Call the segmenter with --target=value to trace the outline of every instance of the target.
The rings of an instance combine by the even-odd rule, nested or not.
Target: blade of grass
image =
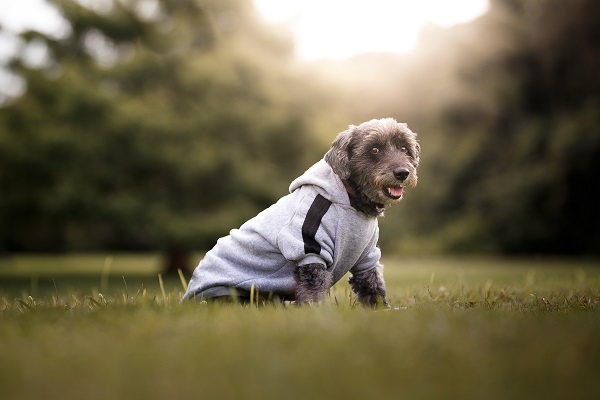
[[[123,296],[124,304],[127,305],[129,297],[128,292],[127,282],[126,281],[124,276],[122,276],[124,282],[125,288],[125,292],[121,295]]]
[[[184,292],[187,292],[188,285],[181,269],[179,267],[178,269],[178,274],[183,288]]]
[[[58,291],[56,283],[54,279],[52,279],[52,280],[54,287],[55,291],[55,295],[52,296],[54,308],[55,307],[57,306],[58,298]]]
[[[103,308],[103,305],[92,297],[90,296],[86,296],[87,299],[94,305],[99,308]]]
[[[28,310],[31,311],[35,311],[33,307],[32,306],[28,304],[24,301],[20,299],[16,299],[20,304]]]
[[[161,274],[158,274],[159,283],[161,291],[163,297],[163,301],[165,302],[166,305],[167,299],[167,298],[164,286],[163,279]]]

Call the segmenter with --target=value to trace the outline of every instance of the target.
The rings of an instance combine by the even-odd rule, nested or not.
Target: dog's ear
[[[342,179],[348,179],[350,176],[349,151],[349,146],[356,127],[351,124],[348,129],[338,134],[334,140],[330,148],[324,157],[325,161],[329,164],[335,173]]]
[[[406,123],[398,123],[399,128],[408,134],[407,139],[410,145],[415,167],[418,167],[420,160],[420,153],[421,149],[419,144],[416,138],[417,134],[410,129]]]
[[[416,168],[419,164],[420,160],[420,156],[421,148],[418,142],[415,142],[415,149],[414,156],[415,166]]]

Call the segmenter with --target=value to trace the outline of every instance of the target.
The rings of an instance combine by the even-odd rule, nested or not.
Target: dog
[[[405,188],[414,188],[417,184],[417,169],[420,159],[420,147],[415,134],[406,125],[390,118],[367,121],[357,126],[350,125],[348,129],[338,134],[324,157],[291,183],[290,193],[218,241],[200,262],[196,268],[183,299],[204,299],[228,298],[247,299],[259,293],[264,298],[294,301],[298,305],[322,302],[331,287],[347,273],[351,273],[349,284],[361,304],[371,306],[382,304],[389,307],[380,259],[378,218],[383,216],[385,208],[403,199]]]

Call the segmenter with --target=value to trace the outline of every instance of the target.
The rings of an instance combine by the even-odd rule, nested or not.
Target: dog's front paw
[[[372,293],[374,292],[367,293],[363,292],[361,293],[356,293],[359,303],[364,306],[374,308],[384,307],[388,309],[392,307],[385,296],[385,293]]]
[[[331,272],[327,271],[324,265],[320,264],[305,264],[307,265],[297,266],[294,276],[296,282],[295,301],[297,305],[316,303],[321,302],[327,292],[331,287],[333,283],[333,277]]]
[[[390,309],[392,308],[390,304],[386,298],[384,297],[382,300],[382,304],[386,309]]]
[[[379,267],[375,267],[370,270],[351,276],[348,281],[353,291],[357,296],[360,303],[366,306],[375,307],[382,305],[390,309],[390,305],[386,297],[386,287]]]

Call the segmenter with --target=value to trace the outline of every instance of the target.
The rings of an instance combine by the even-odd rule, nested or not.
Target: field
[[[215,398],[340,399],[593,399],[600,398],[600,267],[593,261],[519,259],[384,259],[391,310],[358,308],[344,280],[336,285],[324,305],[299,308],[289,305],[215,305],[196,303],[179,304],[184,284],[178,277],[159,278],[157,257],[120,255],[109,257],[91,255],[62,257],[23,256],[0,260],[0,399],[211,399]]]

